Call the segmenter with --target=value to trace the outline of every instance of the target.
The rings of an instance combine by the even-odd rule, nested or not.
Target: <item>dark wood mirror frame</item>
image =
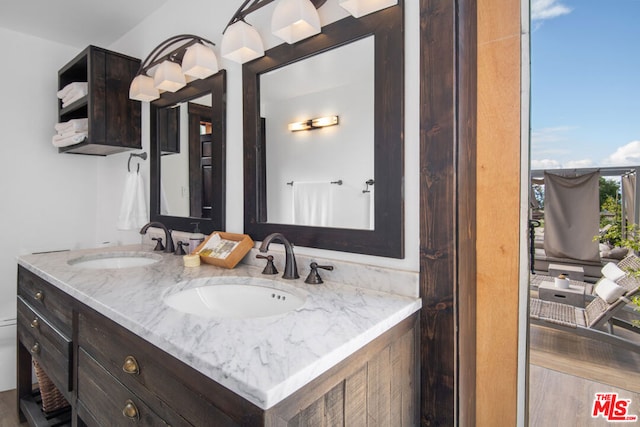
[[[193,81],[176,93],[164,92],[159,99],[150,103],[150,178],[151,183],[150,196],[150,216],[152,221],[160,221],[170,229],[186,231],[192,231],[194,227],[193,223],[197,222],[201,231],[206,234],[219,230],[224,230],[225,222],[225,215],[226,139],[226,71],[222,70],[207,79]],[[208,94],[212,94],[212,140],[219,146],[216,150],[220,156],[220,167],[213,171],[212,199],[214,208],[212,210],[210,218],[186,217],[169,216],[160,214],[160,188],[161,158],[158,129],[158,110],[165,107],[197,98]]]
[[[404,150],[404,45],[403,1],[397,5],[357,19],[349,17],[323,27],[322,33],[293,45],[283,44],[267,51],[263,57],[243,65],[244,111],[244,193],[245,207],[244,232],[259,241],[271,233],[280,232],[298,246],[310,247],[397,258],[404,258],[404,208],[403,204]],[[259,79],[261,74],[286,65],[366,37],[375,35],[375,82],[374,131],[375,157],[374,164],[375,186],[375,230],[362,230],[266,223],[265,177],[261,141],[263,128],[259,111],[260,99]]]

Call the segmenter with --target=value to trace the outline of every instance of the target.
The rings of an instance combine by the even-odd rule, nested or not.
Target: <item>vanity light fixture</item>
[[[320,33],[321,29],[320,21],[318,13],[315,7],[310,0],[279,0],[274,11],[272,16],[271,27],[273,34],[287,42],[289,44],[293,44],[299,41]]]
[[[216,56],[211,47],[216,45],[212,42],[196,35],[176,35],[162,42],[153,50],[141,64],[135,77],[131,83],[129,94],[130,99],[148,102],[158,99],[161,91],[174,92],[184,87],[188,81],[195,79],[204,79],[218,72],[218,65]]]
[[[359,18],[363,16],[398,4],[398,0],[339,0],[339,5],[346,9],[350,14],[356,18]]]
[[[179,64],[170,60],[164,60],[157,68],[154,73],[154,87],[159,90],[175,92],[186,85],[186,80]]]
[[[339,117],[336,115],[332,116],[327,116],[318,118],[310,119],[303,121],[291,123],[288,125],[288,129],[293,132],[318,129],[319,128],[337,125],[339,124]]]
[[[224,58],[243,64],[254,59],[264,56],[264,46],[261,38],[257,30],[245,21],[245,17],[251,13],[273,2],[275,0],[245,0],[234,14],[223,32],[223,37],[221,47],[221,53]],[[319,33],[321,29],[319,17],[316,9],[323,5],[327,0],[279,0],[273,13],[271,22],[273,34],[279,37],[288,43],[292,44]]]

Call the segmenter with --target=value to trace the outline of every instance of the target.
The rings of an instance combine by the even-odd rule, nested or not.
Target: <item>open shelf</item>
[[[70,405],[69,407],[48,413],[42,412],[42,402],[39,390],[35,389],[31,396],[25,397],[20,399],[20,408],[27,419],[30,425],[41,427],[57,427],[70,426],[72,425],[71,420],[72,411]]]

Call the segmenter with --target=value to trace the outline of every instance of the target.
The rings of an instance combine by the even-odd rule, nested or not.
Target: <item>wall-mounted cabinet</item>
[[[59,148],[59,152],[95,155],[107,155],[129,150],[141,148],[141,102],[130,100],[128,95],[130,83],[135,76],[140,64],[139,59],[93,46],[89,46],[61,69],[58,73],[58,88],[62,89],[69,84],[75,82],[87,82],[87,95],[63,107],[63,103],[59,99],[58,118],[61,123],[73,119],[88,118],[88,134],[86,140],[77,144]]]

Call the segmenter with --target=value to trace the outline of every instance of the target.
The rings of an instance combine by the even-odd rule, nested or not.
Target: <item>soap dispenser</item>
[[[193,231],[189,239],[189,249],[191,253],[194,252],[197,247],[204,241],[205,237],[205,235],[201,233],[198,222],[193,222],[195,223],[190,223],[195,226]]]

